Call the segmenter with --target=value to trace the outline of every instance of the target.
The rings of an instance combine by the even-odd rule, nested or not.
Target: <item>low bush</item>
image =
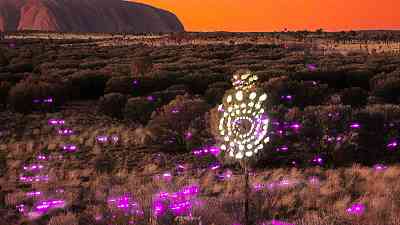
[[[341,93],[341,100],[344,105],[350,105],[355,107],[359,107],[363,106],[367,103],[368,93],[368,92],[358,87],[351,87],[353,88],[348,88],[343,90]]]
[[[151,121],[149,121],[148,127],[153,134],[157,137],[157,142],[175,147],[175,150],[184,148],[188,149],[193,140],[187,136],[195,137],[195,133],[205,130],[206,124],[204,120],[205,113],[210,109],[209,105],[203,100],[185,95],[187,96],[178,96],[168,104],[161,107]],[[174,147],[169,150],[174,151]]]
[[[129,98],[126,103],[124,110],[124,117],[125,119],[133,121],[138,122],[144,125],[148,122],[150,118],[152,113],[156,108],[157,104],[154,100],[148,99],[145,97],[132,97],[134,98]]]
[[[7,102],[8,95],[9,91],[11,88],[11,83],[10,83],[6,81],[0,81],[0,109],[5,106],[6,106]]]
[[[48,111],[52,111],[58,108],[58,106],[62,105],[66,99],[66,87],[63,83],[55,81],[45,81],[34,78],[29,78],[18,83],[10,89],[9,94],[8,101],[11,109],[17,112],[24,113],[28,113],[34,110]]]
[[[99,71],[89,70],[84,70],[75,73],[68,77],[67,82],[70,92],[72,98],[77,99],[95,99],[100,97],[104,95],[104,92],[106,85],[107,80],[109,79],[107,75]]]
[[[399,77],[391,76],[393,77],[388,77],[385,79],[378,81],[374,87],[372,91],[372,95],[383,98],[386,102],[391,103],[396,103],[399,101],[400,85],[400,75]]]
[[[109,93],[100,98],[98,105],[98,108],[100,112],[108,116],[117,118],[121,118],[123,115],[123,110],[125,106],[126,100],[127,100],[125,95],[118,93]]]

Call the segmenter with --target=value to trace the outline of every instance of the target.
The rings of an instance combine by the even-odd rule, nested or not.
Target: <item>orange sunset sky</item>
[[[258,31],[280,31],[286,28],[290,30],[314,30],[320,28],[328,31],[347,30],[376,29],[400,29],[400,0],[136,0],[136,2],[146,3],[175,13],[185,26],[185,30],[190,31],[241,31],[245,32]]]

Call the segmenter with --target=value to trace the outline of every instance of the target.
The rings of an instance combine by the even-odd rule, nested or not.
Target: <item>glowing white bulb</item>
[[[234,142],[230,142],[229,145],[230,143],[230,147],[234,147]]]
[[[247,147],[247,149],[251,150],[253,146],[250,144],[248,144]]]
[[[250,151],[249,151],[244,154],[248,157],[250,157],[254,154]]]
[[[242,101],[243,99],[243,92],[242,91],[238,91],[235,96],[238,101]]]
[[[264,139],[264,143],[266,143],[267,144],[270,140],[270,138],[268,137]]]
[[[226,145],[224,144],[222,145],[221,146],[220,148],[223,150],[226,150]]]
[[[259,101],[261,101],[261,102],[266,100],[267,98],[267,94],[264,94],[260,96]]]
[[[227,101],[229,104],[232,100],[232,96],[230,95],[228,96],[227,97]]]
[[[254,100],[255,99],[257,95],[256,92],[252,92],[249,97],[250,100]]]
[[[245,108],[246,106],[245,102],[244,104],[243,102],[240,106],[241,108]]]
[[[228,136],[225,136],[224,139],[224,141],[228,142],[230,140]]]
[[[244,150],[244,146],[243,145],[239,145],[239,150],[242,151]]]
[[[230,151],[229,154],[230,157],[234,157],[234,155],[233,151]]]
[[[228,108],[228,112],[232,112],[233,109],[230,105]]]
[[[255,106],[256,109],[260,109],[261,108],[261,104],[257,103]]]
[[[243,157],[243,156],[242,152],[238,152],[235,157],[238,159],[242,159]]]

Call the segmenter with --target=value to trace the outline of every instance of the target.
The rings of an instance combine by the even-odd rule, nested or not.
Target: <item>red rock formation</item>
[[[183,26],[175,15],[167,11],[143,4],[119,0],[0,0],[0,31],[9,30],[40,30],[70,32],[176,32],[184,30]]]

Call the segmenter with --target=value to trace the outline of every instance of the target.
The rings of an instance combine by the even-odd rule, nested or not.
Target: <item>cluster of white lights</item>
[[[234,91],[228,92],[223,99],[223,104],[219,105],[218,111],[223,112],[219,124],[219,133],[223,138],[223,142],[220,146],[221,150],[225,151],[232,157],[239,159],[247,157],[251,157],[259,151],[264,148],[264,144],[269,143],[269,138],[267,134],[269,119],[265,117],[263,104],[264,104],[267,98],[267,94],[263,93],[259,90],[243,85],[234,86],[238,87]],[[237,84],[249,84],[253,85],[253,81],[258,79],[247,74],[243,78],[244,81],[237,82]],[[239,78],[234,77],[234,81]]]

